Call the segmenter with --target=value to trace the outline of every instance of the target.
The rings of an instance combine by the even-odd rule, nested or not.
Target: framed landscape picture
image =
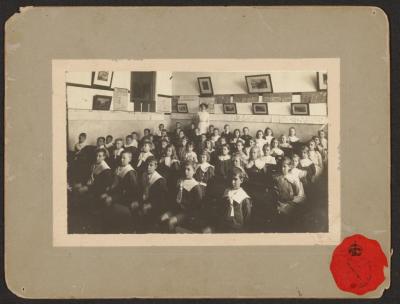
[[[317,72],[317,79],[318,89],[319,91],[323,91],[327,90],[327,73],[323,72]]]
[[[111,71],[96,71],[92,73],[92,86],[98,86],[107,87],[111,87],[112,80],[113,76],[113,72]]]
[[[106,111],[110,110],[111,103],[112,99],[112,96],[99,95],[95,95],[94,97],[93,95],[93,100],[92,109],[95,110],[101,110]]]
[[[272,85],[271,78],[270,74],[264,74],[262,75],[253,75],[245,76],[248,92],[249,94],[260,93],[258,94],[265,93],[272,93],[273,91]]]
[[[200,89],[200,96],[212,96],[213,94],[213,88],[211,80],[211,77],[198,77],[199,91]]]
[[[226,103],[224,104],[223,105],[223,113],[226,114],[237,114],[237,112],[236,103]]]
[[[252,103],[252,108],[253,114],[260,115],[268,115],[268,104],[266,103]]]
[[[307,103],[291,103],[291,114],[294,115],[310,115],[309,110],[309,104]]]
[[[178,103],[177,106],[177,113],[188,113],[188,105],[185,103]]]

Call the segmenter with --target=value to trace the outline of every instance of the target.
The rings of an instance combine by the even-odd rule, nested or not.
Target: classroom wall
[[[245,76],[247,75],[270,74],[273,90],[276,93],[291,92],[311,92],[317,90],[317,80],[315,71],[268,72],[256,71],[258,72],[173,72],[172,89],[172,95],[199,95],[199,91],[197,79],[199,77],[211,77],[214,93],[215,94],[247,94],[248,92],[245,80]]]

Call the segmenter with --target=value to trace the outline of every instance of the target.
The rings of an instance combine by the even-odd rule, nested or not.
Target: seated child
[[[169,202],[172,197],[176,198],[176,187],[180,172],[180,163],[177,157],[175,148],[172,144],[168,144],[164,151],[164,153],[161,158],[158,165],[157,170],[167,181],[168,193]]]
[[[112,181],[112,172],[109,166],[105,161],[106,157],[106,150],[104,148],[96,150],[96,160],[94,165],[92,165],[90,176],[88,180],[85,184],[78,183],[74,185],[73,191],[80,196],[85,195],[95,200],[92,202],[99,200],[101,195],[105,193],[111,185]]]
[[[236,151],[240,156],[243,162],[243,163],[247,163],[249,157],[245,151],[244,145],[243,141],[240,140],[236,142]]]
[[[127,135],[129,136],[126,136],[124,148],[125,151],[129,151],[132,155],[132,158],[131,163],[134,164],[137,162],[139,152],[137,147],[135,146],[133,142],[133,138],[132,135]]]
[[[313,136],[312,139],[315,143],[316,147],[316,151],[317,151],[321,154],[324,167],[327,165],[327,151],[321,143],[320,138],[317,136]]]
[[[262,152],[263,147],[267,142],[264,138],[264,134],[262,130],[258,130],[256,134],[255,143],[256,145],[260,150]]]
[[[78,141],[79,142],[74,145],[74,149],[75,155],[79,153],[80,153],[81,150],[87,145],[86,140],[87,136],[86,133],[80,133],[79,136]]]
[[[246,183],[248,180],[248,176],[245,170],[245,167],[247,162],[244,162],[240,153],[238,152],[234,152],[231,157],[232,163],[232,171],[235,167],[243,172],[243,176],[244,178],[243,183]]]
[[[291,144],[299,142],[299,138],[296,135],[296,129],[294,127],[290,127],[289,129],[288,142]]]
[[[290,173],[299,178],[302,183],[306,182],[307,172],[308,171],[299,168],[300,162],[300,158],[297,154],[293,154],[291,161],[292,163],[292,167],[290,171]]]
[[[252,205],[251,200],[249,196],[241,187],[244,180],[244,176],[243,171],[238,168],[234,168],[231,174],[231,184],[224,192],[221,207],[219,229],[220,227],[221,232],[245,232],[251,217],[251,213]]]
[[[247,143],[245,148],[245,152],[249,157],[250,153],[251,148],[256,147],[256,143],[255,139],[251,138],[250,138]]]
[[[212,144],[216,144],[216,143],[220,137],[219,133],[219,129],[218,128],[214,128],[213,131],[213,135],[211,137],[211,141],[214,143]]]
[[[191,141],[189,141],[186,145],[186,150],[185,152],[184,161],[191,161],[195,163],[199,163],[198,162],[197,154],[194,151],[194,143]]]
[[[225,138],[227,143],[230,143],[233,137],[232,133],[230,131],[230,126],[227,124],[225,124],[224,127],[224,129],[222,133],[221,132],[221,137]]]
[[[307,146],[303,146],[301,149],[301,158],[299,163],[298,168],[307,172],[307,182],[313,182],[316,171],[315,165],[311,160],[309,157],[309,149]]]
[[[315,167],[315,178],[317,178],[321,175],[323,168],[323,163],[321,154],[316,149],[316,144],[312,139],[309,143],[308,147],[309,149],[309,159],[314,163]]]
[[[285,156],[291,157],[293,152],[293,148],[291,144],[288,140],[288,137],[284,135],[281,135],[280,139],[279,148],[283,151]]]
[[[194,175],[194,177],[199,183],[203,188],[203,192],[205,193],[208,183],[214,176],[215,175],[214,168],[209,162],[210,158],[210,156],[208,152],[204,150],[199,156],[200,158],[200,164],[198,165]]]
[[[140,174],[146,170],[146,165],[145,163],[148,157],[153,156],[154,156],[151,152],[152,145],[151,142],[147,141],[143,142],[142,151],[139,155],[138,160],[136,167],[139,173]]]
[[[120,232],[132,232],[133,227],[132,222],[131,209],[131,205],[138,202],[139,194],[139,190],[137,174],[136,172],[130,164],[132,157],[131,152],[127,151],[123,151],[121,154],[121,164],[115,169],[114,176],[114,181],[108,191],[100,196],[101,198],[110,209],[106,211],[105,217],[106,215],[107,221],[102,229],[106,232],[111,232],[115,231]]]
[[[166,147],[167,147],[169,143],[167,139],[163,138],[162,138],[156,146],[155,153],[156,158],[159,159],[164,155]]]
[[[207,152],[210,156],[210,164],[215,165],[217,157],[217,155],[213,145],[213,142],[210,140],[206,140],[204,144],[203,150]]]
[[[134,147],[139,148],[139,146],[138,137],[139,137],[137,132],[133,132],[131,133],[132,139],[132,144]]]
[[[227,179],[232,168],[231,157],[229,154],[230,150],[229,151],[229,146],[226,144],[221,147],[221,153],[216,160],[215,167],[215,174],[217,178],[221,181]]]
[[[113,136],[111,135],[107,135],[105,141],[105,145],[106,149],[110,150],[110,149],[113,145]]]
[[[244,140],[245,144],[248,144],[250,140],[251,138],[252,140],[252,136],[249,133],[249,129],[248,127],[244,127],[243,130],[243,135],[240,137]]]
[[[211,138],[214,134],[214,125],[210,124],[208,128],[208,131],[206,135],[207,135],[207,139],[211,140]]]
[[[267,166],[272,165],[277,165],[275,157],[271,156],[271,149],[268,143],[263,146],[263,152],[264,156],[261,158]]]
[[[166,129],[165,128],[164,124],[159,124],[158,128],[156,131],[155,129],[154,136],[161,137],[162,135],[162,130]]]
[[[141,145],[143,145],[143,143],[147,141],[150,142],[151,142],[150,134],[151,136],[150,130],[149,128],[145,128],[143,132],[143,137],[141,139]]]
[[[253,199],[257,201],[262,199],[265,193],[266,183],[267,185],[267,179],[265,165],[264,161],[261,158],[261,150],[256,146],[250,149],[249,159],[245,167],[246,172],[249,178],[249,181],[246,188]]]
[[[138,229],[141,230],[154,232],[159,223],[159,221],[161,214],[165,213],[167,209],[167,203],[168,191],[166,179],[163,177],[156,171],[158,163],[154,156],[149,156],[146,160],[144,165],[146,170],[143,173],[141,181],[142,189],[142,195],[140,198],[140,202],[132,206],[133,213],[141,217]]]
[[[183,137],[179,142],[177,150],[177,154],[179,161],[183,162],[184,160],[185,162],[186,150],[186,146],[188,142],[188,138],[187,137]]]
[[[264,135],[265,133],[265,137],[266,143],[268,143],[271,147],[271,142],[273,138],[274,138],[272,129],[268,127],[265,130]]]
[[[300,180],[294,175],[290,173],[292,165],[290,158],[285,157],[281,164],[281,172],[278,176],[274,177],[274,189],[273,193],[276,201],[278,214],[284,214],[286,215],[292,213],[296,207],[300,204],[305,201],[305,196],[303,186]]]
[[[271,156],[276,157],[274,158],[278,161],[282,160],[284,155],[284,151],[281,149],[280,149],[278,140],[275,138],[274,137],[271,141]]]
[[[199,184],[199,182],[194,179],[195,168],[195,164],[189,160],[183,163],[184,175],[182,179],[178,181],[178,191],[176,199],[176,206],[174,215],[170,212],[165,213],[160,219],[164,222],[168,222],[169,231],[174,231],[177,225],[181,225],[189,229],[198,231],[202,228],[200,217],[201,217],[203,193]]]
[[[110,150],[110,156],[107,160],[108,163],[112,169],[116,169],[120,163],[121,155],[121,154],[124,150],[123,145],[123,139],[121,138],[117,138],[115,141],[114,148],[113,146]]]
[[[324,149],[327,150],[328,148],[328,141],[326,137],[326,134],[324,130],[319,130],[318,132],[318,136],[320,140],[320,142]]]

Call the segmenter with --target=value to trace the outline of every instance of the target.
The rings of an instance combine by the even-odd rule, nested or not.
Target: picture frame
[[[328,76],[326,72],[317,72],[317,85],[318,91],[326,91],[328,87],[328,83],[327,76]]]
[[[236,103],[224,103],[223,106],[223,113],[226,114],[237,114],[237,110]]]
[[[92,72],[92,86],[96,87],[106,87],[111,88],[112,81],[113,77],[113,72],[111,71],[94,71],[96,72]]]
[[[188,113],[188,107],[187,103],[178,103],[177,106],[177,113]]]
[[[94,95],[93,98],[92,110],[96,110],[109,111],[110,109],[112,98],[112,96],[102,95]]]
[[[266,103],[252,103],[252,110],[253,114],[258,115],[268,115],[268,104]]]
[[[213,88],[212,84],[211,77],[199,77],[197,78],[200,92],[200,96],[212,96],[214,95]]]
[[[291,103],[291,115],[296,115],[309,116],[310,114],[309,108],[309,104],[307,103]]]
[[[246,83],[249,95],[250,94],[258,94],[269,93],[273,93],[273,89],[272,85],[271,76],[270,74],[261,74],[259,75],[251,75],[245,76]]]

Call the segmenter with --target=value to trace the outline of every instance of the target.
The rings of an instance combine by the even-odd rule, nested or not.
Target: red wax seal
[[[330,268],[337,286],[342,290],[354,293],[358,295],[362,295],[377,288],[385,279],[383,268],[388,266],[387,259],[382,250],[380,245],[377,241],[369,239],[361,235],[357,234],[344,239],[342,243],[336,247],[333,253]]]

